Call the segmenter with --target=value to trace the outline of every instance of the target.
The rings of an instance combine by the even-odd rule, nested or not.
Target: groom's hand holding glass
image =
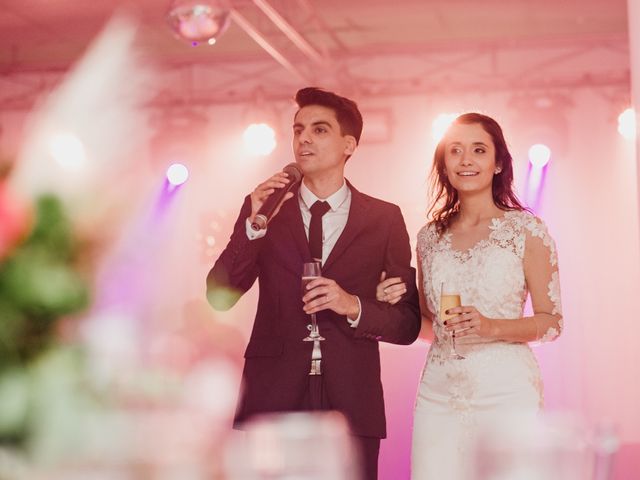
[[[357,318],[360,313],[360,305],[356,296],[349,293],[342,289],[334,280],[323,277],[318,277],[306,285],[307,292],[302,299],[304,303],[304,308],[305,313],[310,314],[329,309],[340,315],[345,315],[352,320]]]

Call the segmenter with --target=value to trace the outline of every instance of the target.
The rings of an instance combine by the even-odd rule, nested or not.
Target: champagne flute
[[[321,262],[309,262],[303,264],[302,283],[302,296],[309,292],[305,287],[312,281],[321,276]],[[319,341],[326,340],[319,334],[316,317],[316,313],[310,314],[312,323],[309,335],[302,340],[305,341],[313,341],[317,340]]]
[[[440,308],[440,320],[444,326],[444,321],[448,320],[456,316],[456,314],[447,314],[445,313],[448,309],[461,306],[460,294],[457,288],[450,282],[444,281],[441,285]],[[465,357],[459,354],[456,349],[455,336],[453,330],[451,333],[452,345],[450,353],[450,357],[456,359],[464,359]]]

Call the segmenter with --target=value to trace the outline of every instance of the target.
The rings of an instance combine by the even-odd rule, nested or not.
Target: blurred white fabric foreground
[[[589,431],[581,420],[573,416],[556,414],[524,415],[513,412],[497,417],[494,422],[481,426],[478,431],[475,443],[474,454],[470,461],[474,480],[606,480],[610,478],[612,461],[617,447],[616,437],[612,431]]]
[[[237,480],[271,479],[286,480],[352,480],[360,477],[357,454],[344,417],[336,412],[318,412],[316,413],[288,413],[264,415],[256,418],[246,425],[246,433],[234,437],[227,446],[225,458],[225,468],[226,478]]]

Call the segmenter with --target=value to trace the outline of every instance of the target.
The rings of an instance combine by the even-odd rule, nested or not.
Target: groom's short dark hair
[[[341,135],[351,135],[356,139],[356,143],[359,143],[363,127],[363,119],[356,102],[345,97],[340,96],[332,92],[315,87],[308,87],[299,90],[295,96],[295,100],[299,108],[311,105],[317,105],[329,108],[334,111],[341,130]]]

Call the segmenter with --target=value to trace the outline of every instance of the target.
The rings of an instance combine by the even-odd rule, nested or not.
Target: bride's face
[[[496,172],[496,157],[495,146],[489,133],[485,131],[479,122],[472,124],[455,124],[450,127],[444,140],[444,161],[448,179],[452,186],[460,193],[472,193],[487,190],[491,191],[493,177]]]

